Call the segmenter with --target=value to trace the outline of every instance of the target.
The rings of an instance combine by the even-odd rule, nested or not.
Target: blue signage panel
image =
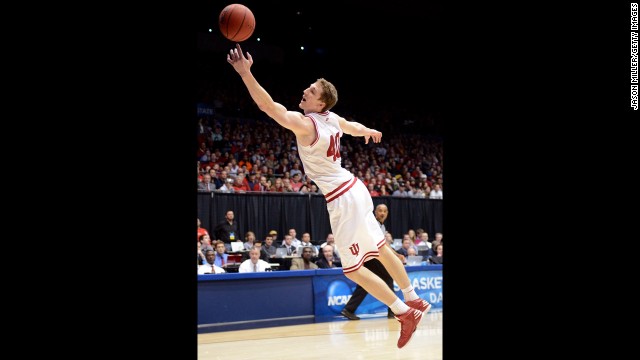
[[[340,312],[349,300],[356,287],[355,283],[344,276],[341,270],[317,270],[316,275],[313,279],[315,321],[330,321],[337,318],[343,318]],[[406,267],[413,287],[420,297],[431,303],[434,309],[442,307],[442,275],[441,264],[434,270],[425,270],[433,266],[418,266]],[[387,315],[387,306],[368,294],[356,310],[356,315]],[[394,282],[394,292],[403,300],[403,296],[399,287]]]

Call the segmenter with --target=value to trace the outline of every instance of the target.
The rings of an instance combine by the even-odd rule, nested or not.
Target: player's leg
[[[394,292],[392,292],[384,281],[370,270],[363,266],[358,269],[358,270],[347,273],[344,275],[365,289],[370,294],[380,301],[390,307],[398,298]],[[408,308],[400,307],[399,312],[405,312]]]
[[[375,274],[381,278],[395,294],[394,287],[394,280],[385,268],[383,264],[376,258],[365,262],[364,266],[371,270]],[[394,318],[394,314],[389,307],[388,310],[388,318]],[[352,297],[349,302],[351,302]]]
[[[368,269],[362,266],[356,270],[344,274],[349,278],[366,289],[371,295],[391,308],[401,325],[400,336],[397,343],[398,348],[404,347],[411,339],[415,331],[423,316],[423,312],[409,306],[399,299],[383,280]]]
[[[411,307],[419,310],[423,312],[429,311],[431,305],[427,302],[419,298],[419,297],[413,288],[405,268],[403,264],[388,246],[382,246],[379,250],[379,260],[385,267],[385,268],[398,285],[403,292],[405,303]]]

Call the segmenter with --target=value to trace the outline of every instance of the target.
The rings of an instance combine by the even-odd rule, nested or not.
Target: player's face
[[[299,105],[299,106],[305,113],[310,112],[320,112],[324,106],[324,102],[320,101],[320,97],[322,93],[322,89],[317,81],[316,83],[311,84],[308,88],[303,91],[303,96]]]

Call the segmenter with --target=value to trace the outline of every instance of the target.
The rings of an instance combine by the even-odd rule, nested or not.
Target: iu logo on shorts
[[[357,256],[359,252],[359,245],[358,243],[354,243],[353,245],[349,247],[349,248],[351,252],[354,256]]]

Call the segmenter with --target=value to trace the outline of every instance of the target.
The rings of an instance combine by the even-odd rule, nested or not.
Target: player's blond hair
[[[316,80],[319,82],[322,89],[322,93],[319,99],[325,103],[325,105],[321,112],[327,111],[334,107],[338,100],[337,90],[333,84],[323,78]]]

